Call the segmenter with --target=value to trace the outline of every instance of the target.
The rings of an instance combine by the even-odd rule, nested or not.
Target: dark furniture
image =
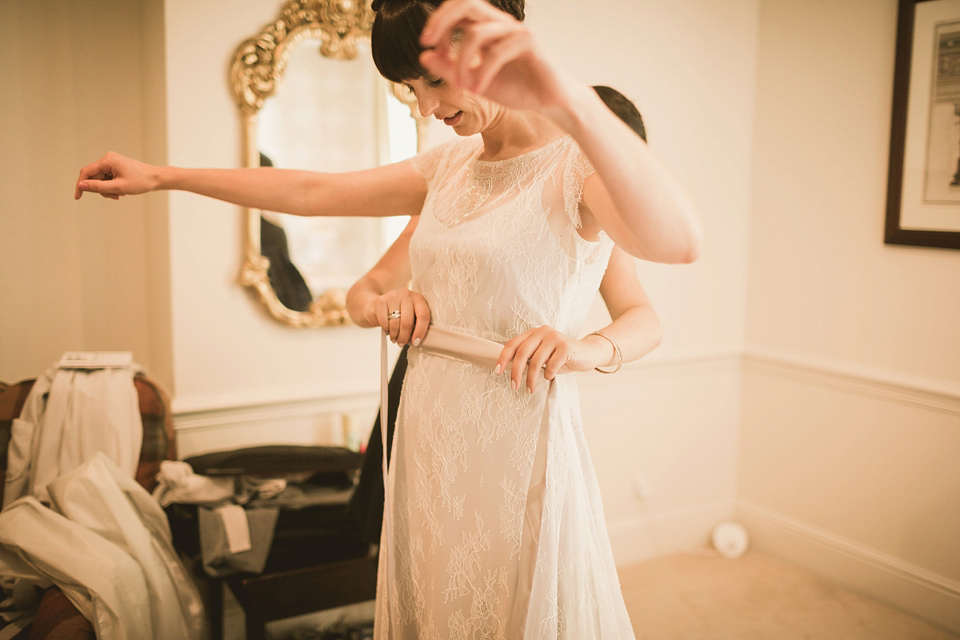
[[[331,447],[332,457],[322,456],[323,447],[289,447],[285,456],[282,447],[260,447],[221,453],[212,461],[207,455],[187,460],[197,473],[234,472],[268,476],[300,471],[315,471],[328,474],[361,471],[356,486],[341,502],[301,511],[281,510],[266,567],[261,574],[241,574],[222,579],[206,576],[211,633],[212,640],[221,640],[223,631],[223,587],[229,588],[245,612],[246,640],[263,640],[266,636],[266,624],[272,621],[371,600],[376,596],[377,562],[374,545],[379,544],[384,498],[383,494],[381,427],[378,416],[371,433],[365,455],[350,457]],[[176,547],[190,557],[200,557],[196,506],[172,505],[168,509]],[[403,379],[407,365],[407,351],[404,347],[389,381],[388,446],[392,439]]]
[[[198,505],[173,504],[166,508],[177,550],[190,559],[195,573],[206,584],[211,639],[220,640],[223,632],[223,588],[228,587],[245,612],[247,640],[265,639],[267,622],[375,598],[377,558],[346,513],[353,486],[352,479],[362,463],[362,455],[337,447],[268,446],[242,449],[186,459],[198,474],[208,475],[280,477],[314,472],[314,477],[305,484],[323,487],[333,499],[320,504],[296,509],[280,509],[266,565],[260,574],[238,573],[224,577],[206,575],[201,556]]]

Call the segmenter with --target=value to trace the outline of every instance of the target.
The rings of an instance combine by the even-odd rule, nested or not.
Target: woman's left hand
[[[578,371],[588,371],[602,363],[605,357],[593,342],[573,339],[549,326],[544,326],[528,331],[509,340],[504,346],[498,359],[495,371],[498,373],[509,370],[513,388],[518,389],[525,379],[525,384],[530,394],[534,391],[541,376],[547,380],[552,380],[559,374]]]
[[[497,9],[485,0],[446,0],[431,14],[421,35],[421,43],[426,49],[419,58],[426,69],[458,87],[483,96],[511,108],[543,111],[561,105],[572,82],[549,61],[542,47],[527,27],[512,16]]]

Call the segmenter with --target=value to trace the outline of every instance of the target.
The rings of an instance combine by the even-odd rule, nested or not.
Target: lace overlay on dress
[[[622,599],[605,528],[595,476],[582,434],[575,377],[559,376],[552,386],[541,384],[535,393],[511,389],[509,376],[410,349],[390,470],[396,568],[389,586],[381,579],[378,589],[391,589],[393,639],[634,638]],[[583,182],[593,169],[570,137],[561,138],[525,155],[493,163],[478,160],[483,142],[477,137],[445,144],[416,157],[413,163],[428,183],[428,193],[418,228],[411,240],[412,288],[426,297],[435,325],[502,342],[543,324],[577,337],[605,270],[613,244],[604,234],[594,243],[579,237],[579,203]],[[531,496],[543,496],[534,542],[529,534]],[[376,638],[387,638],[386,615],[378,598]],[[546,469],[538,479],[533,471],[539,459]]]

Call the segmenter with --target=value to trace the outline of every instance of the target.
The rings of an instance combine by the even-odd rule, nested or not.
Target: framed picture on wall
[[[885,243],[960,249],[960,0],[900,0],[898,21],[885,232]]]

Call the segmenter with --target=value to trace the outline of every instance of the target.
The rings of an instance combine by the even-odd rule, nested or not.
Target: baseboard
[[[711,534],[717,524],[732,517],[734,510],[734,500],[723,500],[622,519],[608,520],[607,526],[616,564],[620,567],[654,558],[694,549],[703,549],[708,547]]]
[[[960,633],[960,582],[943,576],[844,538],[795,520],[748,501],[740,500],[735,506],[736,517],[748,530],[751,546],[802,566],[827,579],[860,592],[908,612],[954,633]]]

